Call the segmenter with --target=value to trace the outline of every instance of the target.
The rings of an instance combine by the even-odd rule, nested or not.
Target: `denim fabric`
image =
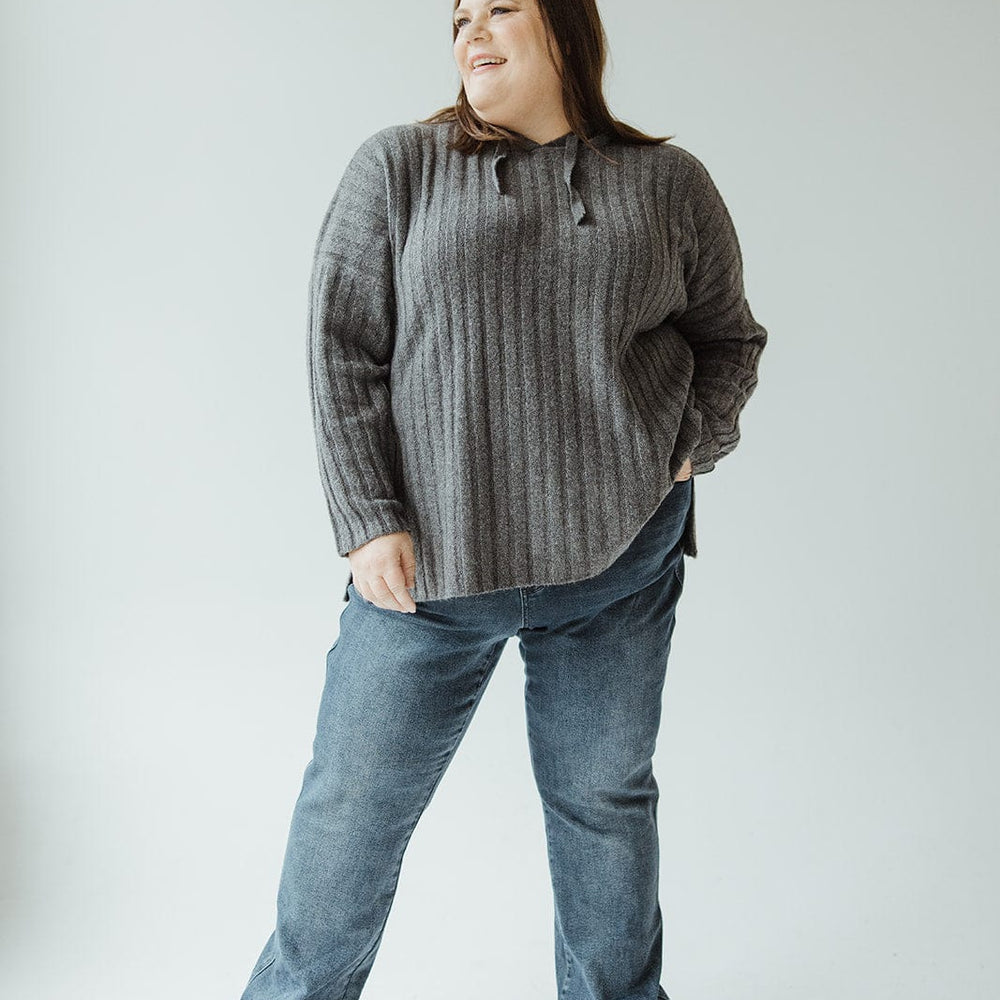
[[[542,802],[555,907],[554,932],[558,1000],[669,1000],[661,985],[662,923],[658,898],[659,846],[656,814],[659,791],[652,769],[667,662],[684,575],[683,533],[694,482],[677,481],[625,552],[602,573],[575,583],[515,588],[419,603],[414,614],[385,610],[363,599],[351,583],[338,638],[329,652],[313,750],[295,806],[277,896],[277,923],[251,972],[241,1000],[357,1000],[379,950],[408,840],[462,739],[508,639],[516,636],[526,669],[525,701],[531,765]]]

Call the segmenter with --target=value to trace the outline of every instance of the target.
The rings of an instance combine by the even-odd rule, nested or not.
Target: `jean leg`
[[[641,537],[630,557],[640,590],[622,593],[627,557],[589,589],[538,588],[535,619],[548,623],[519,631],[519,643],[526,670],[525,697],[530,756],[543,810],[554,899],[555,961],[560,1000],[668,1000],[659,982],[662,964],[662,916],[658,898],[659,842],[656,811],[660,792],[651,767],[661,715],[662,690],[684,570],[683,553],[671,534],[657,556],[649,533]],[[618,596],[596,610],[586,597],[613,591]],[[549,617],[544,609],[559,607],[562,615]],[[570,593],[577,613],[568,613]]]
[[[486,627],[454,629],[425,604],[414,615],[383,609],[364,600],[352,587],[341,617],[340,635],[329,652],[313,750],[294,809],[278,890],[276,924],[253,969],[240,1000],[357,1000],[373,966],[396,890],[404,852],[416,824],[435,791],[466,730],[507,640]]]

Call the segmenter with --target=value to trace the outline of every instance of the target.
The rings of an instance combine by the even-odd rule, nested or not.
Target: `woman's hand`
[[[415,558],[412,538],[409,532],[404,531],[378,536],[348,553],[354,587],[365,600],[387,610],[411,613],[416,612],[416,604],[407,589],[415,586]]]
[[[692,474],[692,467],[690,458],[685,460],[685,461],[674,480],[675,482],[689,479]]]

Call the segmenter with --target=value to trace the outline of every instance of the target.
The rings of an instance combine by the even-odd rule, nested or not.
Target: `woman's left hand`
[[[685,460],[685,461],[674,480],[675,482],[689,479],[692,474],[692,467],[690,458]]]

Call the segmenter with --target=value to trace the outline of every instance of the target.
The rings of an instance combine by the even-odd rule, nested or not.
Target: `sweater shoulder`
[[[446,137],[449,123],[434,124],[417,121],[411,121],[385,126],[370,134],[360,143],[357,151],[390,163],[418,154],[429,146]]]
[[[364,138],[353,154],[351,167],[359,167],[371,178],[379,177],[392,198],[397,198],[419,183],[426,164],[438,161],[433,151],[447,142],[450,134],[449,123],[436,124],[411,121],[382,127]]]
[[[683,191],[687,194],[700,192],[708,175],[708,171],[702,160],[687,148],[672,142],[667,142],[655,147],[659,165],[658,178],[674,185],[679,182]]]
[[[670,140],[653,147],[666,162],[676,165],[680,165],[690,168],[697,164],[701,164],[700,160],[695,154],[685,147]]]
[[[682,212],[685,216],[694,217],[711,211],[710,207],[720,200],[721,196],[708,169],[702,159],[685,147],[668,142],[656,147],[658,162],[656,176],[658,188],[662,195],[675,211]]]

